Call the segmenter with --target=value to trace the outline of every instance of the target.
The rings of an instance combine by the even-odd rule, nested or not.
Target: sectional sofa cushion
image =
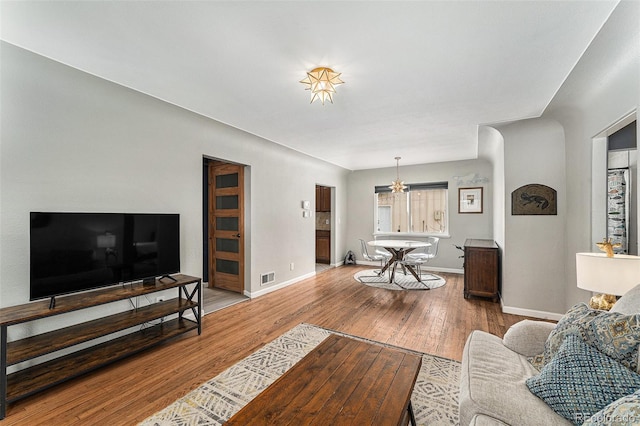
[[[629,315],[638,313],[638,306],[640,306],[640,284],[639,284],[630,290],[622,297],[616,302],[610,312],[616,312],[625,314]]]
[[[545,343],[551,333],[555,328],[557,324],[540,321],[528,320],[522,320],[509,328],[503,338],[503,344],[508,348],[522,355],[530,357],[540,354],[543,351]]]
[[[459,400],[460,406],[460,424],[466,426],[472,424],[474,416],[486,416],[509,425],[528,426],[539,426],[570,425],[571,423],[556,413],[542,400],[530,392],[525,383],[526,379],[539,373],[528,361],[526,357],[507,348],[500,337],[481,331],[475,330],[469,336],[464,349],[461,376],[461,383]]]

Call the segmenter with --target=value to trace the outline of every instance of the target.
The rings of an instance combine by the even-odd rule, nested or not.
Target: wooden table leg
[[[390,259],[381,270],[379,275],[383,275],[385,271],[391,267],[395,262],[395,257],[392,252],[392,256]]]
[[[386,250],[390,252],[391,256],[390,260],[387,263],[381,272],[381,276],[387,269],[391,268],[390,277],[390,283],[393,283],[394,278],[395,274],[396,263],[402,259],[402,250],[398,250],[391,248],[384,247]]]
[[[410,273],[415,277],[417,281],[421,283],[422,281],[419,275],[417,274],[412,266],[407,264],[403,264],[403,268],[404,267],[409,270]],[[401,261],[404,256],[404,255],[414,250],[413,248],[407,248],[406,250],[405,248],[401,254]]]

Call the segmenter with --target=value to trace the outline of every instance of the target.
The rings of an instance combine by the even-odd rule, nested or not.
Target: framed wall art
[[[541,184],[529,184],[516,189],[512,193],[512,215],[557,215],[557,193],[555,189]]]
[[[459,188],[459,194],[458,213],[464,214],[467,213],[483,213],[483,187],[474,187],[470,188]]]

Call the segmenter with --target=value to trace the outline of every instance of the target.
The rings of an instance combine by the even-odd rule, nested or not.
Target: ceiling
[[[194,1],[143,2],[135,1],[18,2],[0,1],[2,40],[326,161],[353,170],[395,166],[394,156],[402,156],[401,165],[477,158],[478,125],[540,116],[615,7],[617,1],[308,1]],[[338,86],[333,104],[309,103],[311,96],[300,81],[316,66],[328,66],[341,73],[345,84]]]

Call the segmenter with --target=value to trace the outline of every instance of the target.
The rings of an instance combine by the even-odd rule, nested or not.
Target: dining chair
[[[404,265],[410,265],[416,269],[416,273],[424,280],[422,277],[421,267],[437,256],[439,243],[439,237],[427,237],[425,241],[431,245],[415,250],[407,254],[400,263]],[[434,280],[439,278],[431,274],[426,274],[432,278],[426,278],[426,280]]]
[[[390,259],[392,255],[388,252],[390,251],[379,249],[381,248],[376,248],[375,253],[384,257],[385,257],[385,261],[389,261],[387,260]],[[377,238],[378,237],[374,236],[374,240],[377,240]]]
[[[378,271],[377,276],[382,276],[382,269],[384,265],[391,258],[391,254],[386,254],[377,252],[374,254],[369,254],[367,244],[363,239],[359,239],[361,245],[362,255],[365,260],[375,262],[380,262],[380,271]]]

